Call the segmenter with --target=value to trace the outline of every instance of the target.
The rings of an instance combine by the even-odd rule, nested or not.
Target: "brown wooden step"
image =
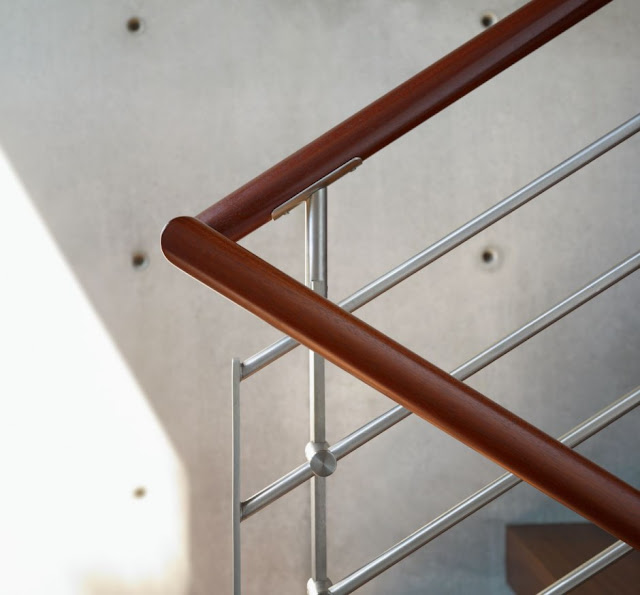
[[[506,536],[506,560],[507,582],[517,595],[528,595],[537,593],[609,546],[616,541],[614,537],[594,525],[585,523],[547,524],[513,525],[507,527]],[[603,570],[572,591],[573,594],[586,595],[614,595],[640,595],[640,551],[636,550]]]

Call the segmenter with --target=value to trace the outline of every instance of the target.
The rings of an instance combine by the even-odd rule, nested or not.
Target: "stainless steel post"
[[[309,595],[325,593],[332,584],[327,575],[326,492],[326,478],[335,468],[335,460],[328,450],[325,433],[325,372],[324,359],[310,350],[309,358],[310,432],[310,441],[305,450],[306,455],[314,475],[310,481],[311,509],[311,560],[312,574],[307,586]],[[311,195],[306,204],[306,285],[323,297],[327,297],[327,188],[321,188]]]
[[[232,553],[233,571],[232,586],[234,595],[241,595],[241,554],[240,525],[242,518],[242,504],[240,488],[240,384],[242,376],[241,359],[235,358],[232,361],[232,486]]]

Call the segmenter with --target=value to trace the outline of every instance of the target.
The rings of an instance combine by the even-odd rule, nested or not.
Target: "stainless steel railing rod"
[[[233,358],[232,363],[231,385],[232,389],[232,485],[232,511],[231,515],[232,533],[232,564],[233,568],[232,579],[232,589],[233,595],[241,595],[241,534],[240,525],[242,518],[241,483],[241,451],[240,428],[240,394],[241,372],[241,361],[237,358]]]
[[[538,593],[538,595],[561,595],[566,593],[583,583],[589,578],[604,569],[632,551],[633,547],[621,541],[618,541],[613,544],[548,587]]]
[[[309,462],[305,462],[296,468],[246,500],[242,504],[242,520],[244,521],[278,499],[315,476]]]
[[[306,285],[323,297],[327,297],[327,188],[320,188],[307,200],[305,208],[306,218],[306,257],[305,276]],[[319,474],[312,477],[310,482],[311,546],[311,577],[308,583],[308,592],[323,592],[332,583],[328,577],[327,562],[327,510],[326,477],[322,475],[323,468]],[[309,351],[309,378],[310,440],[305,451],[309,461],[321,451],[328,448],[326,441],[325,388],[325,360],[313,351]]]
[[[340,302],[339,306],[348,311],[352,312],[379,296],[461,244],[588,164],[633,135],[640,130],[640,113],[511,195],[422,251]],[[247,378],[295,348],[299,344],[288,336],[283,338],[245,360],[242,367],[243,379]]]
[[[465,380],[477,372],[571,312],[636,270],[640,267],[640,251],[591,282],[567,298],[488,348],[450,373],[459,380]],[[396,406],[334,444],[330,449],[336,459],[340,459],[410,415],[409,411],[400,406]],[[314,476],[308,463],[304,463],[251,497],[242,504],[242,516],[244,520]]]
[[[398,543],[378,557],[332,586],[329,591],[332,595],[345,595],[360,587],[428,543],[523,481],[516,476],[506,473]],[[569,432],[558,439],[572,449],[639,405],[640,401],[640,387],[636,387],[633,391],[622,397],[577,426]]]

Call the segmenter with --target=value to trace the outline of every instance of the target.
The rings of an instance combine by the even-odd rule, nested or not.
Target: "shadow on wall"
[[[5,220],[11,222],[0,237],[0,251],[4,254],[2,307],[0,311],[0,355],[4,366],[0,379],[0,468],[2,472],[2,506],[0,510],[0,555],[3,567],[0,592],[15,594],[142,594],[187,592],[189,580],[187,486],[182,466],[145,398],[44,227],[7,161],[0,155],[0,190]]]

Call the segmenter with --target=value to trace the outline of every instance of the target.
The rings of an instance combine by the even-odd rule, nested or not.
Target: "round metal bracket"
[[[328,589],[334,584],[328,578],[323,580],[318,581],[314,581],[314,579],[310,578],[307,583],[307,595],[329,595]]]
[[[325,442],[318,443],[310,442],[305,446],[305,455],[310,465],[312,472],[319,477],[327,477],[334,473],[337,467],[337,460],[335,456],[329,449],[329,444]]]

